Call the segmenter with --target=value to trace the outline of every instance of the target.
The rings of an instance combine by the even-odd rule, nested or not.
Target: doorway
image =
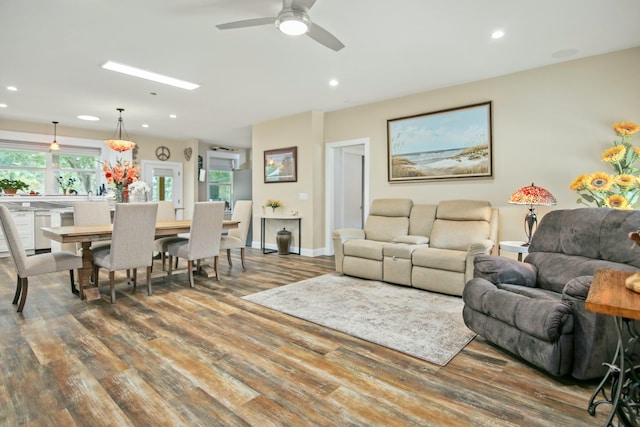
[[[151,187],[152,201],[167,200],[173,200],[175,208],[180,212],[183,207],[183,199],[182,195],[183,191],[183,167],[182,163],[178,163],[161,161],[155,161],[141,160],[141,173],[143,180]]]
[[[326,191],[325,210],[325,255],[333,255],[332,231],[341,228],[363,228],[364,221],[368,214],[369,200],[369,138],[336,142],[326,144],[326,180],[325,185]]]

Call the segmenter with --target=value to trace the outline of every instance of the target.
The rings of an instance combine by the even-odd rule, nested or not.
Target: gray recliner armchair
[[[466,326],[492,343],[503,348],[555,376],[570,375],[579,380],[602,377],[608,368],[601,364],[610,362],[615,351],[617,340],[615,325],[612,317],[586,311],[585,303],[594,273],[600,269],[640,272],[640,249],[628,237],[629,233],[637,230],[640,225],[640,212],[616,210],[605,208],[583,208],[552,211],[543,217],[533,238],[528,254],[523,263],[506,257],[482,255],[475,258],[474,278],[467,282],[463,294],[464,305],[463,315]]]

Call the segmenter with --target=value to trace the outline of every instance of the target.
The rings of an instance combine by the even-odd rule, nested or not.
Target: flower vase
[[[127,203],[128,201],[128,190],[123,188],[118,188],[117,186],[114,190],[115,194],[115,202],[118,203]]]
[[[272,207],[272,216],[276,217],[275,216],[276,207]]]
[[[63,195],[67,195],[67,189],[63,189],[62,192],[63,190]]]

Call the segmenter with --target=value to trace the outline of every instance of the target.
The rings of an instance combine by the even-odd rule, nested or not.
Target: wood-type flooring
[[[444,368],[403,354],[242,300],[242,296],[334,271],[332,257],[268,256],[255,249],[247,249],[247,271],[243,271],[235,250],[233,267],[228,266],[225,255],[220,257],[220,281],[196,276],[196,289],[188,288],[184,262],[170,279],[161,272],[158,260],[154,266],[153,295],[148,297],[143,273],[135,293],[120,274],[115,305],[109,303],[106,276],[102,279],[102,299],[86,303],[70,293],[67,272],[30,278],[30,290],[23,314],[16,313],[11,303],[16,279],[9,258],[0,259],[0,426],[457,426],[572,426],[601,425],[609,408],[601,407],[594,418],[587,413],[587,402],[596,383],[554,379],[477,337]]]

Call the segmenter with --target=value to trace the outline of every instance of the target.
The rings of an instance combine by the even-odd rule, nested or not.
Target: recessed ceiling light
[[[329,85],[331,86],[335,86],[334,87],[338,85],[339,83],[337,79],[332,79],[329,81]]]
[[[198,89],[199,85],[174,78],[151,72],[126,65],[109,61],[102,65],[102,68],[145,79],[181,88],[188,90]]]
[[[9,86],[8,85],[7,90],[12,91],[16,91],[18,90],[17,87],[13,86]]]
[[[492,38],[495,39],[499,39],[503,37],[504,35],[504,31],[500,30],[495,30],[491,35]]]
[[[89,115],[78,115],[77,118],[82,120],[89,121],[98,121],[101,120],[97,117]]]
[[[170,114],[169,117],[173,119],[177,118],[178,117],[174,114]]]
[[[142,124],[143,129],[144,128],[148,128],[150,126],[147,124]]]
[[[0,108],[7,108],[8,106],[7,104],[1,103],[0,106]]]

